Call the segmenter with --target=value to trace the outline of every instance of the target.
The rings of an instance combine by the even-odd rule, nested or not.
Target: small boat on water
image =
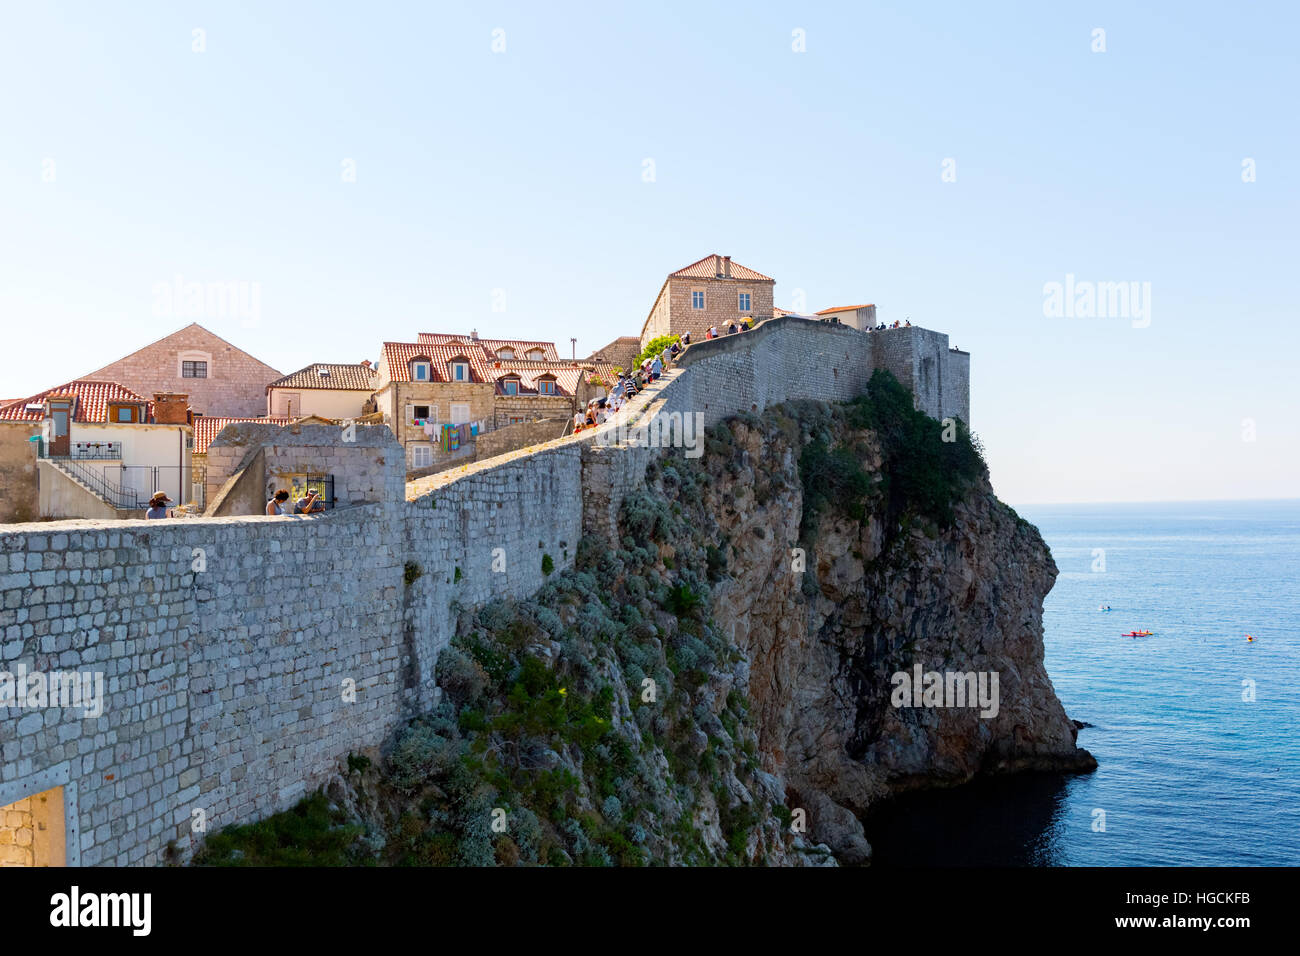
[[[1147,630],[1141,631],[1132,631],[1121,636],[1129,637],[1152,636],[1154,632]]]

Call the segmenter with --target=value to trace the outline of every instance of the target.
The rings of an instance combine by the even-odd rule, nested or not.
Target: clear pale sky
[[[666,273],[715,251],[777,278],[776,303],[810,309],[873,301],[882,316],[941,330],[972,355],[972,425],[986,443],[996,491],[1011,503],[1276,497],[1300,495],[1300,334],[1297,330],[1300,26],[1296,5],[1094,4],[556,4],[32,2],[6,4],[0,35],[0,312],[6,344],[0,398],[20,398],[97,368],[192,321],[157,313],[157,283],[258,283],[257,319],[199,315],[201,323],[279,369],[378,358],[380,343],[429,329],[544,338],[584,355],[620,334],[637,334]],[[1075,281],[1151,283],[1149,326],[1124,318],[1063,318],[1044,315],[1044,283]],[[1244,159],[1254,159],[1256,182],[1243,182]],[[1105,29],[1105,52],[1093,52],[1095,28]]]

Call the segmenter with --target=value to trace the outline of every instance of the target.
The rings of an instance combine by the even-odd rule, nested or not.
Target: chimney
[[[371,367],[371,360],[362,360],[361,365],[362,367],[367,368]]]
[[[726,279],[731,277],[731,256],[723,256],[723,275]]]
[[[471,340],[478,340],[477,330],[471,329],[470,336]]]
[[[188,394],[168,393],[154,393],[154,422],[158,424],[178,424],[183,425],[189,423],[188,406]]]

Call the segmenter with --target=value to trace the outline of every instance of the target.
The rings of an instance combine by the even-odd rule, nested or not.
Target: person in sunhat
[[[149,501],[149,505],[145,515],[146,519],[162,519],[173,517],[173,512],[165,506],[173,501],[164,492],[160,490],[155,492]]]

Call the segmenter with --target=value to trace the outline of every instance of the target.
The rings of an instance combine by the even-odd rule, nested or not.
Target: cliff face
[[[778,410],[773,421],[730,423],[728,448],[715,447],[703,466],[713,477],[696,516],[719,540],[728,542],[726,576],[713,587],[713,617],[723,622],[750,666],[746,692],[754,705],[762,765],[785,785],[787,805],[807,808],[812,840],[828,844],[842,860],[860,862],[870,857],[857,817],[879,798],[911,789],[962,784],[978,774],[1034,769],[1082,772],[1096,766],[1090,754],[1075,747],[1076,730],[1057,699],[1043,664],[1042,603],[1058,572],[1038,531],[997,500],[981,475],[952,504],[951,524],[945,527],[891,506],[889,495],[868,493],[860,513],[851,517],[832,502],[801,535],[806,500],[798,468],[809,422]],[[894,707],[894,673],[914,674],[918,663],[923,672],[997,674],[997,715],[971,707]],[[832,415],[817,424],[834,444],[853,449],[877,487],[887,469],[878,435]]]
[[[843,405],[797,402],[711,428],[702,459],[670,453],[649,468],[646,488],[622,502],[619,547],[584,540],[572,571],[557,575],[532,599],[461,611],[456,638],[437,663],[442,703],[385,746],[356,761],[326,789],[330,804],[301,807],[299,817],[326,821],[320,842],[341,860],[425,864],[723,864],[822,865],[870,860],[859,817],[881,798],[918,788],[956,785],[980,774],[1036,769],[1079,772],[1093,768],[1044,671],[1041,610],[1057,570],[1038,532],[993,497],[977,447],[962,427],[947,429],[913,410],[910,395],[889,377],[873,379],[871,398]],[[900,699],[898,674],[971,674],[970,690],[984,689],[983,707],[944,699],[941,691]],[[210,840],[206,862],[237,862],[257,841],[237,835]],[[299,819],[280,829],[301,832]]]

